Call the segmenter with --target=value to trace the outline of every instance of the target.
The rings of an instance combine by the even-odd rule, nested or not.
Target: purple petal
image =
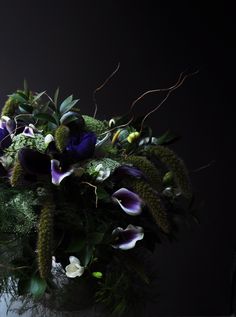
[[[34,131],[34,129],[32,127],[28,126],[27,125],[24,129],[24,131],[22,133],[23,135],[28,137],[35,138]]]
[[[18,156],[19,162],[20,160],[21,165],[25,171],[31,174],[39,175],[43,175],[46,174],[50,175],[50,158],[48,155],[40,153],[40,152],[28,148],[24,148],[19,151]]]
[[[131,225],[133,224],[129,224],[126,229],[123,229],[119,227],[113,230],[112,235],[115,241],[112,245],[112,247],[117,249],[126,250],[134,248],[137,241],[142,240],[144,236],[144,232],[142,227],[136,226]]]
[[[9,132],[7,128],[6,122],[5,122],[1,120],[0,121],[0,151],[8,147],[9,145],[10,147],[11,142],[11,138]]]
[[[53,159],[52,161],[51,159],[51,169],[52,183],[55,185],[60,185],[61,181],[66,177],[70,176],[73,172],[73,169],[71,169],[67,171],[62,171],[61,167],[60,166],[60,162],[57,160]]]
[[[142,209],[141,210],[142,205],[142,201],[139,196],[135,193],[125,188],[122,188],[113,193],[112,198],[115,202],[117,202],[124,211],[128,214],[134,216],[138,215],[141,213]]]
[[[96,135],[92,132],[87,132],[76,136],[72,136],[69,141],[66,150],[69,152],[73,155],[75,159],[79,160],[83,160],[88,158],[92,156],[94,152],[95,148],[96,140],[97,140]]]
[[[114,181],[117,182],[121,181],[125,176],[129,176],[137,178],[145,178],[144,173],[143,175],[142,171],[135,167],[127,165],[124,165],[117,167],[114,172],[112,176]]]

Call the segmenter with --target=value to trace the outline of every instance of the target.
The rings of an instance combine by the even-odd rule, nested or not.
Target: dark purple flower
[[[135,167],[128,165],[122,165],[118,167],[117,167],[113,173],[112,178],[114,182],[118,182],[122,180],[125,176],[130,176],[136,178],[145,178],[145,177],[142,171]]]
[[[117,249],[126,250],[134,248],[137,241],[142,240],[144,236],[144,232],[142,227],[136,226],[129,224],[126,229],[125,229],[118,227],[112,231],[112,235],[114,242],[112,243],[112,247]]]
[[[75,136],[71,136],[67,146],[66,149],[73,157],[74,159],[79,160],[83,160],[88,158],[92,156],[94,152],[97,138],[95,133],[91,132],[85,132],[83,133]]]
[[[142,209],[142,201],[140,197],[135,193],[125,188],[122,188],[113,193],[112,198],[115,202],[119,204],[122,209],[128,214],[134,216],[138,215],[141,213]]]
[[[51,166],[50,158],[48,155],[44,154],[32,149],[26,148],[24,148],[19,151],[18,155],[18,159],[19,159],[21,165],[26,172],[30,174],[41,175],[45,175],[49,174],[50,176]]]

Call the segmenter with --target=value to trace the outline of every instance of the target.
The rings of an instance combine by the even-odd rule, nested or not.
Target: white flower
[[[96,181],[101,182],[102,182],[110,176],[110,169],[108,168],[105,169],[103,166],[103,164],[98,164],[95,169],[95,170],[98,174],[97,173]]]
[[[70,278],[74,278],[78,276],[79,277],[83,274],[85,269],[84,267],[80,265],[80,263],[79,259],[73,256],[70,256],[69,258],[70,264],[65,268],[66,272],[66,276]]]
[[[45,138],[44,139],[45,145],[48,146],[49,144],[50,143],[55,140],[54,139],[54,138],[52,134],[47,134]]]

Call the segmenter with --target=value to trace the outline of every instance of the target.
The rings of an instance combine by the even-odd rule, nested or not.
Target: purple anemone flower
[[[21,165],[26,172],[30,174],[41,175],[45,175],[50,174],[50,158],[48,155],[44,154],[32,149],[26,148],[22,148],[18,153],[18,158],[20,162]]]
[[[142,171],[135,167],[128,165],[124,165],[117,167],[114,172],[112,176],[113,180],[116,182],[118,182],[122,180],[125,176],[129,176],[137,178],[145,178],[145,176]]]
[[[66,149],[76,160],[83,160],[88,158],[92,156],[94,152],[97,138],[95,133],[91,132],[85,132],[83,133],[75,136],[71,136],[67,146]]]
[[[142,201],[140,197],[135,193],[125,188],[122,188],[113,193],[112,198],[115,202],[117,202],[120,206],[126,213],[130,215],[135,216],[140,214],[142,210]]]
[[[126,229],[125,229],[118,227],[112,231],[112,236],[114,240],[112,247],[118,249],[124,250],[128,250],[134,248],[136,244],[136,242],[143,239],[144,235],[144,231],[142,227],[136,226],[129,224]]]
[[[72,169],[66,171],[63,171],[60,166],[60,162],[57,160],[53,159],[52,161],[51,159],[51,170],[52,182],[53,184],[58,186],[64,178],[69,176],[75,171]]]

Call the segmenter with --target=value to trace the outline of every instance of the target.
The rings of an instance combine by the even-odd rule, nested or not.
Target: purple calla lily
[[[53,159],[52,161],[51,159],[51,170],[52,182],[53,184],[58,186],[64,178],[70,176],[73,172],[75,170],[71,169],[66,171],[62,171],[61,167],[60,166],[60,162],[57,160]]]
[[[114,248],[123,250],[127,250],[131,249],[135,247],[137,241],[142,240],[144,236],[144,231],[142,227],[136,226],[129,224],[126,229],[125,229],[118,227],[112,231],[112,236],[114,239],[112,246]]]
[[[123,165],[118,167],[117,167],[113,173],[112,177],[115,182],[118,182],[122,180],[125,176],[129,176],[137,178],[145,178],[145,176],[142,171],[135,167],[128,165]]]
[[[10,134],[8,130],[7,123],[4,121],[0,120],[0,151],[8,147],[11,143],[11,139]]]
[[[88,158],[92,156],[94,152],[97,138],[94,132],[85,132],[79,135],[73,136],[71,136],[71,137],[66,148],[66,152],[67,151],[77,160],[83,160]]]
[[[49,174],[50,176],[50,158],[48,155],[44,154],[32,149],[26,148],[22,148],[18,153],[18,158],[20,162],[21,165],[26,172],[30,174],[40,175],[44,175]]]
[[[117,202],[120,206],[126,213],[130,215],[135,216],[140,214],[142,210],[142,201],[140,197],[135,193],[125,188],[122,188],[113,193],[112,198],[115,202]]]
[[[34,129],[32,127],[28,126],[27,125],[24,129],[24,131],[22,133],[23,135],[28,137],[35,138]]]

